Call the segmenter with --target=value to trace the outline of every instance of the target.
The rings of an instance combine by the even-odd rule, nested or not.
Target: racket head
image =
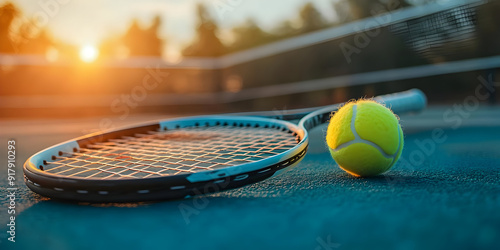
[[[173,119],[93,134],[59,144],[39,152],[28,159],[24,165],[25,182],[30,189],[45,196],[58,199],[92,202],[128,202],[186,198],[196,195],[222,191],[247,185],[269,178],[277,171],[297,164],[307,152],[308,136],[306,130],[290,122],[267,118],[224,116],[200,116],[196,117]]]

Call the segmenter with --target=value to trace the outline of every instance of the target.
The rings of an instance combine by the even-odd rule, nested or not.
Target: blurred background
[[[297,0],[278,1],[258,0],[147,0],[143,1],[121,0],[48,0],[35,2],[28,0],[0,1],[0,114],[2,119],[43,117],[56,118],[115,116],[123,120],[129,115],[149,113],[169,115],[291,109],[331,104],[363,96],[367,97],[419,87],[428,95],[431,104],[450,104],[475,94],[478,88],[488,96],[479,100],[486,105],[494,104],[498,94],[495,88],[500,59],[500,0]]]
[[[7,140],[15,141],[16,167],[16,245],[7,245],[7,234],[0,234],[0,249],[19,248],[80,249],[149,248],[170,245],[174,248],[232,249],[236,246],[312,249],[328,248],[353,249],[393,248],[398,249],[498,249],[499,229],[499,173],[500,109],[498,105],[500,80],[500,0],[105,0],[0,0],[0,144],[0,159],[8,155]],[[429,107],[421,113],[401,116],[400,121],[405,133],[405,147],[398,166],[382,177],[370,179],[350,178],[334,165],[325,142],[326,126],[312,130],[308,155],[300,165],[274,180],[204,198],[151,204],[104,204],[100,207],[53,202],[32,192],[23,183],[22,163],[36,152],[63,141],[90,133],[148,121],[188,115],[269,110],[278,115],[289,109],[312,107],[411,89],[421,88],[429,98]],[[8,187],[11,170],[4,159],[0,174],[0,189]],[[0,198],[0,225],[7,225],[8,196]],[[193,214],[189,225],[185,213]],[[182,204],[192,208],[183,213]]]

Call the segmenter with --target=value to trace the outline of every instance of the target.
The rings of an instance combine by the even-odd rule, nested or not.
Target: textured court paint
[[[358,176],[373,176],[384,172],[391,168],[398,159],[402,151],[404,142],[403,133],[399,124],[398,118],[388,109],[378,103],[368,100],[362,100],[350,103],[338,111],[332,118],[328,127],[326,139],[332,156],[340,167],[351,174]],[[342,137],[349,134],[344,131],[349,123],[349,131],[354,136],[347,139]],[[340,141],[344,142],[339,144]]]
[[[412,167],[405,164],[421,148],[414,142],[432,138],[432,130],[406,135],[407,142],[401,159],[389,173],[373,178],[354,178],[343,171],[332,166],[332,160],[324,142],[325,125],[311,132],[310,152],[298,166],[275,178],[242,188],[195,199],[166,202],[95,205],[65,203],[44,199],[30,191],[19,180],[17,194],[16,234],[18,241],[12,244],[6,240],[6,216],[0,216],[1,224],[0,249],[74,250],[147,249],[206,249],[210,250],[229,249],[329,249],[333,250],[354,249],[424,249],[428,250],[449,249],[497,249],[500,244],[500,195],[500,146],[500,127],[487,127],[446,130],[447,140],[437,146],[434,152]],[[33,136],[18,138],[20,154],[28,152],[29,140],[33,140]],[[187,225],[179,209],[183,206],[193,209]],[[327,248],[326,242],[341,244],[338,248]],[[7,208],[8,199],[2,199],[0,207]],[[45,141],[49,139],[37,136],[35,141]]]
[[[354,134],[351,129],[351,121],[353,113],[352,107],[355,105],[352,103],[347,103],[344,107],[340,109],[335,113],[330,122],[333,123],[338,124],[338,126],[329,126],[327,133],[331,135],[339,135],[337,136],[327,136],[327,143],[330,148],[336,148],[341,145],[350,141],[354,140],[355,138]]]

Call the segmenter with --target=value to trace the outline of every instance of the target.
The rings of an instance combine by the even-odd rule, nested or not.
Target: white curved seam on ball
[[[355,103],[353,106],[353,113],[351,117],[351,121],[350,126],[351,131],[354,135],[355,139],[340,145],[334,149],[331,150],[336,151],[337,151],[356,143],[362,143],[367,144],[375,148],[386,158],[393,158],[392,162],[394,162],[395,156],[396,156],[398,152],[397,150],[395,154],[390,155],[386,153],[385,152],[381,147],[373,142],[363,139],[359,136],[356,130],[355,125],[355,120],[357,112],[357,106]],[[398,145],[398,151],[400,146],[401,145]],[[399,133],[399,128],[398,130],[398,135]]]
[[[399,152],[401,148],[401,128],[400,130],[398,125],[398,147],[395,154],[394,155],[390,166],[391,166],[395,163],[397,155]]]

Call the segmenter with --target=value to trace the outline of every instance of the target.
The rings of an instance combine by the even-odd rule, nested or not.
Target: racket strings
[[[297,138],[289,131],[267,128],[220,126],[212,127],[196,127],[165,131],[151,131],[145,134],[136,134],[93,144],[81,149],[77,152],[64,152],[45,164],[44,171],[52,174],[70,177],[105,179],[147,178],[191,173],[228,167],[258,161],[284,152],[297,145]]]

